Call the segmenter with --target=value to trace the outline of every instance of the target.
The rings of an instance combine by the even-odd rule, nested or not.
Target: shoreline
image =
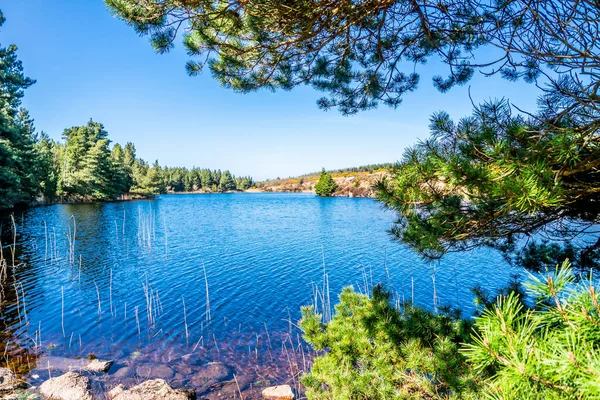
[[[31,204],[19,204],[9,208],[0,209],[0,213],[4,213],[36,207],[47,207],[57,205],[82,204],[112,203],[121,202],[126,202],[138,200],[152,200],[158,196],[171,195],[216,195],[241,193],[256,194],[283,193],[287,193],[291,194],[296,193],[312,194],[316,195],[314,190],[291,190],[287,189],[277,190],[265,190],[254,188],[251,189],[220,192],[188,191],[180,192],[169,192],[150,196],[140,197],[129,197],[105,200],[92,200],[88,199],[74,200],[75,199],[56,201],[38,201]],[[327,197],[367,198],[375,198],[375,195],[357,195],[338,193]]]

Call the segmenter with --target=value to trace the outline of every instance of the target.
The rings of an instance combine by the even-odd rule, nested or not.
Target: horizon
[[[401,159],[404,149],[428,137],[429,116],[444,109],[456,120],[471,114],[473,105],[490,99],[489,93],[495,93],[494,98],[505,97],[524,109],[533,109],[539,92],[526,83],[512,83],[497,77],[474,76],[469,85],[451,89],[448,93],[439,93],[431,83],[432,76],[443,72],[439,61],[432,59],[425,65],[406,65],[407,70],[414,68],[422,74],[419,89],[405,96],[404,102],[395,110],[384,106],[346,118],[334,110],[326,112],[317,108],[316,101],[324,94],[308,87],[272,93],[264,90],[247,94],[239,94],[222,87],[205,70],[197,77],[188,77],[184,68],[187,57],[178,37],[174,51],[162,55],[156,54],[145,37],[140,37],[128,26],[111,15],[102,1],[79,3],[49,3],[42,0],[3,3],[2,8],[6,21],[0,30],[0,43],[4,46],[15,43],[26,75],[38,81],[25,94],[22,105],[31,112],[38,132],[45,131],[55,140],[61,140],[63,129],[85,124],[90,118],[103,124],[113,144],[131,142],[136,145],[137,155],[150,163],[157,159],[162,166],[230,170],[235,176],[251,176],[258,181],[280,177],[294,177],[314,171],[341,169],[364,165],[395,162]]]

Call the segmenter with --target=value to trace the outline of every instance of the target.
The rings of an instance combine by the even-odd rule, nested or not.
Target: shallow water
[[[340,288],[350,285],[363,292],[380,281],[394,292],[399,301],[414,299],[417,304],[430,308],[440,305],[460,306],[468,315],[474,311],[470,288],[478,284],[490,290],[504,285],[515,270],[505,265],[498,253],[486,250],[450,255],[437,264],[427,263],[386,234],[395,216],[372,199],[320,198],[310,194],[266,194],[168,195],[151,200],[95,204],[59,205],[32,209],[15,213],[16,240],[14,265],[4,286],[2,308],[3,338],[8,354],[26,353],[40,355],[37,367],[27,376],[34,382],[53,374],[50,356],[84,357],[91,353],[99,357],[115,359],[117,363],[98,385],[122,379],[138,380],[143,378],[139,365],[167,364],[175,370],[169,380],[176,386],[194,386],[189,377],[209,361],[223,361],[240,382],[228,389],[232,397],[241,389],[250,398],[262,385],[287,382],[297,384],[296,375],[310,364],[309,348],[301,342],[296,324],[300,306],[316,303],[320,311],[334,305]],[[3,255],[12,266],[13,227],[9,217],[2,218]],[[192,352],[201,358],[186,366],[180,356]],[[222,385],[210,390],[226,392]]]

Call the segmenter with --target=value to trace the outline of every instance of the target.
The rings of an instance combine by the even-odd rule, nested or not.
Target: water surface
[[[2,314],[4,341],[12,351],[42,354],[40,365],[48,362],[47,355],[77,357],[89,354],[118,360],[110,373],[133,379],[140,374],[135,365],[157,363],[173,366],[178,373],[169,379],[177,386],[193,386],[188,376],[195,371],[180,370],[181,356],[192,352],[202,358],[196,364],[219,360],[227,364],[248,390],[269,383],[297,383],[295,375],[309,363],[308,349],[300,340],[296,324],[301,306],[316,303],[321,312],[334,304],[341,288],[350,285],[363,292],[377,282],[385,283],[399,301],[409,300],[431,309],[438,305],[459,306],[468,316],[473,310],[471,287],[479,284],[490,291],[505,284],[514,270],[507,267],[497,253],[481,250],[448,256],[437,264],[427,263],[388,235],[394,215],[372,199],[320,198],[310,194],[264,194],[168,195],[151,200],[41,207],[15,213],[16,240],[14,269],[4,287]],[[14,227],[7,216],[2,221],[3,254],[11,266]]]

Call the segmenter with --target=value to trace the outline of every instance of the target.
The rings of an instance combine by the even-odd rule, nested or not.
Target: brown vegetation
[[[333,196],[362,197],[374,197],[375,193],[372,186],[387,173],[383,168],[378,170],[359,172],[350,171],[342,172],[331,173],[339,188],[334,192]],[[319,173],[290,178],[269,180],[262,182],[256,184],[256,191],[267,192],[314,192],[314,188],[319,179]]]

